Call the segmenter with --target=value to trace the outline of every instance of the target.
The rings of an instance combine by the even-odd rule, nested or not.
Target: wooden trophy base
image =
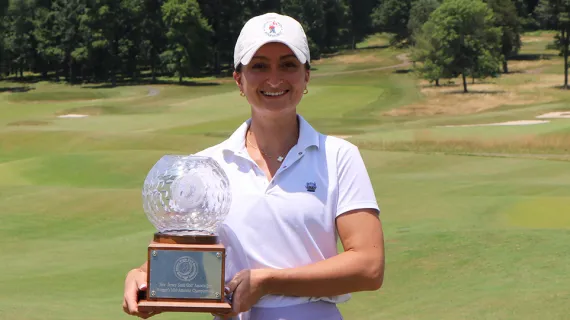
[[[187,302],[165,301],[160,301],[140,300],[138,306],[139,311],[144,312],[192,312],[215,313],[223,314],[232,312],[232,308],[230,304],[225,302]]]
[[[230,313],[232,309],[231,305],[225,300],[224,291],[225,247],[217,242],[217,236],[187,235],[178,235],[155,233],[153,242],[148,246],[148,263],[147,290],[138,302],[138,309],[142,312],[186,312],[209,313]]]

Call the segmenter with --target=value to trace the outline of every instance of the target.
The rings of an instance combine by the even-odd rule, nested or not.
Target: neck
[[[253,114],[251,123],[247,134],[248,142],[263,152],[272,157],[276,158],[280,156],[285,157],[291,148],[297,143],[299,134],[299,126],[296,113],[291,114],[281,114],[277,120],[275,117],[268,118],[258,114]]]

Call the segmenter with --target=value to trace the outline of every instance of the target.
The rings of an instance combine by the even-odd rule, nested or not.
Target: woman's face
[[[295,109],[303,96],[303,92],[306,88],[310,77],[310,73],[296,57],[289,47],[281,43],[268,43],[261,47],[256,53],[248,65],[243,65],[240,73],[234,72],[234,78],[241,91],[245,93],[247,99],[254,109],[261,111],[282,111]]]

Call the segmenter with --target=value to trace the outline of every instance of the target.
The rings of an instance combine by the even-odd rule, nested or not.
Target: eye
[[[266,68],[267,67],[266,64],[259,62],[257,63],[255,63],[252,65],[252,69],[257,70],[262,70]]]
[[[287,61],[282,64],[282,67],[289,70],[293,70],[297,68],[298,67],[297,63],[296,63],[292,61]]]

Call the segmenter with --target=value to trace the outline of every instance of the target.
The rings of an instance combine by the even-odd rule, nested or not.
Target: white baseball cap
[[[291,17],[274,13],[268,13],[252,18],[246,22],[241,31],[236,43],[234,53],[234,68],[240,64],[247,65],[259,48],[265,44],[272,42],[277,42],[282,43],[288,46],[302,64],[310,63],[310,52],[306,35],[303,28],[300,23]]]

